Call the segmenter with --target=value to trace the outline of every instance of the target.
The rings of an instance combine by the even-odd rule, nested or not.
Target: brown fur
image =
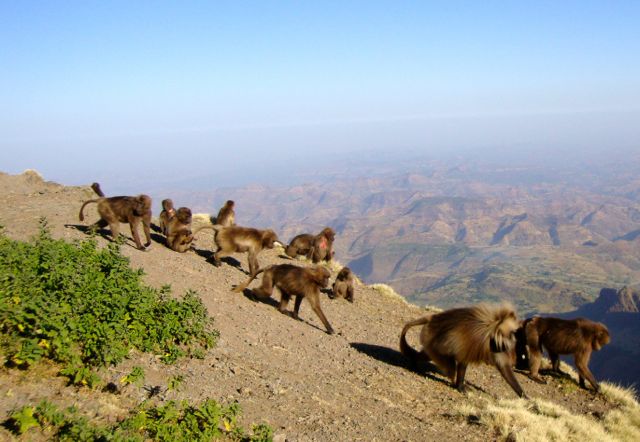
[[[194,238],[193,234],[191,230],[192,214],[190,208],[182,207],[177,210],[175,215],[168,222],[166,229],[166,243],[168,247],[175,251],[182,253],[190,249]]]
[[[314,267],[300,267],[289,264],[273,265],[259,271],[258,273],[264,273],[261,286],[251,292],[257,296],[262,297],[270,297],[275,286],[281,291],[281,299],[279,307],[280,312],[285,313],[291,296],[295,296],[295,302],[292,316],[297,320],[302,299],[306,298],[314,311],[325,327],[328,334],[333,334],[334,330],[326,318],[320,306],[320,289],[328,285],[330,273],[326,268],[318,266]],[[237,292],[244,290],[255,278],[257,274],[233,290]]]
[[[599,391],[599,386],[595,378],[589,369],[588,365],[592,351],[597,351],[611,341],[608,329],[604,324],[581,318],[570,320],[548,317],[534,317],[524,321],[524,328],[529,355],[530,378],[540,383],[546,383],[538,374],[542,356],[543,346],[548,351],[554,371],[559,372],[559,354],[573,354],[575,362],[579,375],[579,383],[582,388],[586,388],[585,379],[587,379],[596,391]]]
[[[526,396],[512,370],[516,341],[515,334],[519,324],[513,309],[507,305],[497,305],[479,304],[473,307],[453,309],[429,315],[407,323],[403,328],[400,339],[400,351],[413,361],[424,360],[432,360],[435,364],[451,381],[459,391],[465,391],[464,378],[468,364],[483,363],[495,366],[512,389],[521,397]],[[409,328],[422,324],[420,339],[423,349],[419,352],[409,346],[406,340],[406,334]]]
[[[92,183],[91,187],[94,191],[99,197],[105,197],[105,195],[101,189],[99,183],[95,182],[93,183]]]
[[[175,216],[176,212],[174,208],[174,205],[171,199],[164,199],[162,202],[162,206],[163,210],[161,212],[159,216],[159,222],[160,228],[162,232],[166,237],[167,234],[167,228],[170,220]]]
[[[255,276],[259,269],[259,264],[256,256],[265,248],[271,249],[278,240],[277,236],[274,231],[270,229],[262,230],[252,228],[236,226],[223,227],[218,225],[204,226],[197,231],[207,228],[212,229],[216,232],[214,239],[218,249],[213,256],[213,261],[214,265],[219,266],[221,257],[230,255],[234,253],[248,253],[249,270],[250,276]]]
[[[226,227],[235,225],[235,213],[234,209],[235,205],[234,201],[228,200],[221,209],[220,209],[216,218],[216,224],[221,225]]]
[[[135,197],[129,196],[119,196],[107,198],[103,197],[86,201],[82,206],[80,210],[79,217],[80,221],[84,221],[83,209],[86,205],[92,203],[97,203],[97,209],[101,219],[95,225],[100,228],[109,225],[113,239],[118,237],[120,231],[120,227],[119,223],[129,223],[134,240],[138,249],[143,250],[151,244],[150,232],[151,214],[151,208],[152,202],[149,196],[141,194]],[[137,226],[141,220],[147,243],[143,247],[138,233]]]
[[[347,267],[343,267],[338,274],[334,283],[332,287],[332,293],[334,297],[346,298],[350,302],[354,302],[354,276],[352,271]]]
[[[322,261],[330,261],[333,257],[334,253],[332,249],[333,243],[335,239],[335,233],[332,228],[326,227],[317,235],[305,234],[301,234],[293,238],[285,250],[285,253],[292,258],[302,255],[310,259],[315,263]]]

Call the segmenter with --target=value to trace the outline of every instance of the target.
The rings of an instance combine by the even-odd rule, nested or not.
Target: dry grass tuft
[[[378,292],[382,295],[388,298],[400,301],[408,305],[408,303],[404,297],[398,294],[390,285],[379,283],[369,285],[370,288]]]
[[[605,383],[601,383],[604,396],[618,406],[600,418],[586,415],[576,415],[559,405],[540,399],[525,400],[521,399],[511,400],[507,399],[495,401],[479,397],[476,404],[466,404],[457,409],[461,414],[488,427],[497,433],[496,440],[521,441],[608,441],[623,441],[640,440],[640,406],[635,398],[634,391]]]

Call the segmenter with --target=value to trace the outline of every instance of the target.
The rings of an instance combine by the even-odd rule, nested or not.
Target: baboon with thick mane
[[[307,299],[313,310],[326,328],[328,334],[333,334],[334,331],[324,314],[320,306],[320,289],[328,285],[330,273],[326,268],[320,266],[308,267],[300,267],[289,264],[278,264],[260,270],[247,281],[237,287],[232,291],[241,292],[256,278],[258,273],[263,273],[261,286],[251,291],[258,297],[270,297],[275,286],[281,291],[281,299],[279,307],[280,312],[285,313],[290,297],[295,295],[295,302],[292,317],[298,319],[299,309],[303,298]]]
[[[334,283],[332,287],[332,293],[333,297],[345,298],[350,302],[354,302],[354,276],[352,271],[347,267],[343,267],[338,274]]]
[[[235,213],[234,209],[235,205],[234,201],[228,199],[223,206],[219,211],[216,220],[215,224],[221,225],[226,227],[235,225]]]
[[[312,260],[313,264],[322,261],[330,261],[333,257],[334,253],[332,249],[333,243],[335,239],[335,232],[329,227],[325,227],[318,235],[305,234],[301,234],[294,237],[286,248],[285,253],[292,258],[302,255]]]
[[[431,360],[451,381],[456,389],[462,392],[466,389],[464,381],[467,365],[477,363],[483,363],[495,366],[505,380],[519,397],[526,397],[514,374],[512,368],[516,342],[515,333],[519,326],[516,314],[512,307],[506,304],[500,305],[479,304],[471,307],[453,309],[428,315],[407,323],[401,332],[400,347],[401,353],[415,362],[422,360]],[[420,335],[422,349],[419,353],[406,342],[406,334],[410,327],[423,325]]]
[[[142,194],[134,197],[130,196],[102,197],[84,202],[80,209],[79,216],[80,221],[84,221],[84,216],[83,211],[85,206],[92,203],[97,203],[97,209],[101,219],[93,225],[101,228],[109,225],[113,239],[117,238],[120,232],[120,227],[119,223],[129,223],[134,240],[138,249],[143,250],[151,244],[150,230],[152,201],[148,195]],[[145,246],[141,243],[137,228],[138,222],[142,222],[146,240]]]
[[[180,207],[176,212],[175,216],[170,219],[166,227],[166,243],[168,247],[177,252],[183,253],[190,249],[194,238],[191,228],[192,214],[190,209],[186,207]]]
[[[162,204],[162,210],[159,216],[159,226],[162,232],[166,236],[167,234],[167,227],[171,219],[175,216],[176,212],[172,199],[164,199],[161,204]]]
[[[271,249],[279,241],[275,232],[270,229],[262,230],[254,228],[235,226],[224,227],[217,225],[206,225],[196,230],[211,229],[215,231],[214,240],[218,249],[213,256],[213,263],[216,267],[220,265],[220,258],[236,253],[248,252],[249,272],[251,276],[256,275],[260,267],[256,256],[264,249]]]
[[[539,375],[539,370],[544,346],[547,350],[552,363],[552,369],[561,374],[559,366],[559,354],[573,354],[575,362],[579,375],[579,386],[586,389],[585,380],[586,378],[596,391],[599,391],[599,385],[588,366],[592,351],[597,351],[610,342],[610,333],[604,324],[581,318],[569,320],[550,317],[533,317],[524,321],[523,326],[529,353],[530,378],[539,383],[546,383]]]

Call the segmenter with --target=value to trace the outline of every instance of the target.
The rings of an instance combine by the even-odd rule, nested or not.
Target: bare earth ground
[[[409,369],[398,349],[399,334],[404,323],[423,314],[424,310],[362,285],[356,286],[355,304],[322,296],[322,308],[337,333],[330,336],[306,303],[301,306],[301,322],[278,312],[274,303],[256,302],[229,290],[248,278],[243,271],[227,263],[217,268],[205,260],[214,248],[210,231],[199,233],[196,252],[179,254],[165,247],[160,236],[155,233],[152,248],[146,252],[135,250],[127,226],[122,226],[129,239],[122,249],[134,268],[144,268],[149,286],[171,285],[174,295],[182,295],[188,288],[198,292],[220,332],[219,343],[201,360],[182,359],[175,365],[163,365],[156,356],[135,354],[126,362],[101,373],[104,379],[116,381],[136,364],[145,368],[147,387],[161,386],[163,391],[155,400],[188,399],[195,403],[209,397],[225,402],[237,400],[243,409],[242,424],[248,429],[252,423],[265,422],[272,426],[278,441],[356,441],[492,440],[496,437],[491,430],[461,415],[457,410],[461,404],[488,398],[515,398],[515,394],[492,367],[471,367],[467,373],[470,392],[464,395],[451,388],[447,380],[436,372],[418,373]],[[79,230],[78,211],[83,201],[95,197],[90,187],[66,187],[43,181],[35,174],[26,173],[18,176],[0,175],[0,221],[6,235],[15,239],[27,240],[37,233],[39,217],[46,217],[54,237],[71,240],[87,238],[86,234]],[[146,396],[144,388],[128,386],[118,395],[65,386],[63,379],[54,377],[55,368],[44,365],[30,371],[0,369],[0,419],[4,420],[11,409],[46,399],[65,405],[77,404],[87,415],[102,421],[112,421],[122,417]],[[529,396],[550,399],[577,414],[600,415],[612,407],[604,399],[554,379],[547,385],[536,384],[520,373],[517,378]],[[269,250],[258,256],[261,265],[284,262],[277,250]],[[185,380],[178,390],[165,391],[169,377],[182,374]],[[85,209],[86,225],[98,220],[94,205]],[[244,270],[248,268],[245,256],[235,255]],[[5,429],[0,429],[0,439],[12,437]],[[238,215],[242,210],[242,201],[236,201]],[[411,337],[415,346],[417,333]]]

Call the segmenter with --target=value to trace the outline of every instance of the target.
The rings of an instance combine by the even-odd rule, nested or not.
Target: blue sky
[[[123,180],[134,172],[141,181],[168,174],[219,174],[221,187],[256,170],[339,153],[412,150],[430,153],[461,150],[481,152],[500,149],[550,149],[605,150],[640,147],[640,1],[437,2],[357,1],[288,2],[282,1],[230,2],[5,1],[0,4],[0,170],[15,173],[31,167],[40,170],[46,178],[77,184],[99,179]]]

